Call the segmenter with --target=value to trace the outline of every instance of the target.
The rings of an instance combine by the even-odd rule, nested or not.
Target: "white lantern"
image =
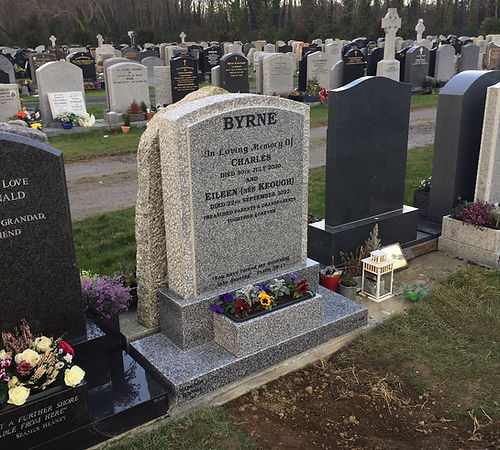
[[[393,284],[393,261],[387,259],[387,254],[380,250],[370,252],[370,257],[365,258],[362,260],[363,266],[362,275],[361,294],[377,302],[380,302],[392,296]]]

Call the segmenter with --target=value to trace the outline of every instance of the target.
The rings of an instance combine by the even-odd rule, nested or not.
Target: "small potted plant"
[[[296,87],[288,96],[288,99],[301,102],[304,100],[304,97]]]
[[[122,284],[126,287],[130,288],[129,292],[130,296],[129,309],[133,309],[137,308],[137,303],[138,299],[137,294],[137,287],[138,283],[136,270],[138,269],[135,265],[134,268],[124,267],[120,275]]]
[[[426,94],[431,94],[434,92],[434,88],[437,86],[437,82],[436,79],[430,76],[426,76],[424,80],[425,95]]]
[[[130,117],[128,113],[124,113],[122,116],[123,121],[123,125],[121,125],[121,131],[124,133],[128,133],[130,130]]]
[[[75,113],[67,112],[62,112],[64,113],[59,113],[56,117],[61,123],[62,128],[67,129],[71,129],[73,126],[73,124],[76,124],[78,118]]]
[[[307,102],[318,102],[319,98],[319,94],[321,89],[317,80],[313,79],[308,81],[306,92],[304,97],[304,101]]]
[[[360,277],[362,273],[362,260],[365,254],[364,246],[360,246],[355,252],[343,253],[345,252],[339,252],[344,266],[344,271],[339,282],[339,293],[344,296],[353,300],[354,300],[359,284],[357,277]]]
[[[81,276],[81,288],[84,313],[90,318],[105,332],[114,335],[119,334],[119,318],[118,313],[127,310],[130,300],[130,288],[123,285],[119,275],[109,276],[103,276],[93,275],[88,272],[82,271]]]
[[[421,181],[420,184],[414,192],[413,201],[413,206],[420,209],[418,212],[419,216],[426,217],[428,214],[429,201],[431,185],[431,175],[429,177]]]
[[[145,114],[146,120],[151,120],[154,115],[154,114],[149,107],[148,109],[147,107]]]

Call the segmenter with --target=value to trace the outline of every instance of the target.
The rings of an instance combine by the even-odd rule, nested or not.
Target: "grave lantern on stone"
[[[370,253],[370,257],[362,259],[363,264],[362,277],[361,294],[377,302],[380,302],[392,296],[393,282],[393,261],[387,259],[387,254],[379,249]]]

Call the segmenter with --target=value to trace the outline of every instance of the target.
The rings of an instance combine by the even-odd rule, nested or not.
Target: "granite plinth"
[[[321,322],[322,297],[318,294],[313,297],[242,322],[236,322],[225,316],[213,313],[214,327],[214,339],[216,343],[225,348],[238,357],[247,355],[273,344],[275,344],[319,326]]]
[[[443,220],[442,234],[439,239],[438,246],[439,250],[452,255],[484,266],[496,268],[500,267],[500,230],[483,227],[477,227],[455,219],[445,216]]]
[[[307,332],[243,357],[237,357],[214,342],[207,343],[187,351],[182,351],[164,335],[159,333],[131,343],[131,353],[136,359],[159,375],[171,387],[177,403],[181,404],[253,373],[258,372],[279,362],[296,355],[367,324],[367,308],[319,286],[319,293],[323,298],[323,305],[321,325]]]
[[[308,228],[308,256],[323,264],[331,265],[333,256],[336,263],[340,262],[340,251],[346,252],[354,251],[366,241],[375,224],[379,225],[379,233],[383,246],[398,242],[402,245],[417,239],[418,209],[404,204],[403,209],[334,227],[326,226],[324,220],[310,224]]]
[[[242,286],[235,285],[230,289],[219,293],[202,296],[194,299],[184,299],[167,288],[163,288],[159,294],[161,317],[161,330],[174,344],[184,350],[195,347],[210,341],[214,339],[212,313],[210,309],[210,304],[216,301],[219,295]],[[298,267],[293,271],[297,276],[297,280],[308,279],[311,292],[316,292],[318,287],[318,278],[319,264],[315,261],[307,259],[305,267]],[[272,278],[263,278],[256,281],[255,285],[268,282],[273,278],[284,278],[288,281],[291,271],[276,273]]]

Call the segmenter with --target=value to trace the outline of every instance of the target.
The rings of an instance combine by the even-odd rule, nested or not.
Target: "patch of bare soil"
[[[395,375],[379,373],[375,367],[347,366],[344,362],[320,362],[301,371],[291,373],[273,382],[256,389],[226,405],[229,420],[241,430],[256,439],[260,448],[271,449],[382,449],[475,449],[498,448],[500,437],[498,425],[487,419],[477,420],[473,414],[469,420],[450,420],[439,415],[431,395],[420,396],[403,385]]]

